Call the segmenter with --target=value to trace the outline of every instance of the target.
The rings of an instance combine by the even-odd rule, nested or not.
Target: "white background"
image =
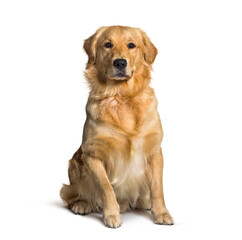
[[[136,239],[141,237],[167,239],[242,239],[241,229],[242,199],[241,193],[242,129],[242,6],[241,1],[206,0],[200,1],[140,1],[123,0],[115,1],[13,1],[9,0],[0,2],[0,140],[0,175],[1,191],[0,214],[1,224],[0,239],[98,239]],[[159,109],[165,134],[162,145],[165,159],[164,184],[166,203],[176,222],[175,226],[161,226],[153,224],[149,212],[142,212],[122,214],[123,226],[117,230],[107,228],[102,224],[101,215],[77,216],[63,208],[58,194],[62,183],[68,183],[67,170],[67,163],[81,143],[82,130],[85,119],[85,106],[88,94],[88,89],[83,74],[87,57],[82,49],[83,40],[89,37],[98,27],[117,24],[139,27],[146,31],[159,51],[154,67],[152,85],[155,90],[159,103]]]

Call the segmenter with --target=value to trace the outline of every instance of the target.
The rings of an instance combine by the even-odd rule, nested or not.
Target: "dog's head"
[[[100,82],[115,81],[126,81],[130,79],[136,73],[142,73],[144,66],[151,66],[154,61],[157,54],[157,50],[145,33],[141,30],[137,28],[126,27],[120,26],[113,26],[109,27],[102,27],[98,29],[94,35],[85,40],[84,45],[84,49],[88,55],[88,59],[87,68],[94,67],[98,74]]]

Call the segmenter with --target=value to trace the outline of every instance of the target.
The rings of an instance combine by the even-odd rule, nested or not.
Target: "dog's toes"
[[[174,223],[174,221],[170,214],[167,212],[159,214],[153,214],[154,220],[154,221],[156,224],[167,225],[173,225]]]
[[[80,202],[76,202],[76,203],[69,206],[70,210],[76,214],[86,215],[90,213],[92,209],[91,208],[90,204],[88,202],[84,201],[78,201]]]
[[[121,226],[122,222],[121,218],[119,214],[115,214],[117,215],[110,215],[104,216],[104,223],[107,227],[112,228],[117,228]]]

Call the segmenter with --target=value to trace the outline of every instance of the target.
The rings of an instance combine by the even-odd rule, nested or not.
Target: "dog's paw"
[[[174,223],[174,221],[170,214],[167,212],[163,212],[165,213],[155,214],[153,213],[154,220],[155,224],[168,225],[173,225]]]
[[[149,197],[142,197],[142,198],[140,197],[137,201],[136,205],[136,209],[145,210],[150,210],[151,208],[151,202]]]
[[[73,204],[72,204],[69,206],[70,210],[76,214],[86,215],[90,213],[92,209],[91,208],[90,204],[88,202],[84,201],[81,201],[77,202]]]
[[[129,203],[125,201],[121,201],[123,202],[119,202],[120,213],[124,213],[128,211],[129,209]]]
[[[104,214],[104,223],[107,227],[112,228],[117,228],[121,226],[122,222],[120,215],[121,214],[115,214],[111,215],[107,215],[105,216]]]

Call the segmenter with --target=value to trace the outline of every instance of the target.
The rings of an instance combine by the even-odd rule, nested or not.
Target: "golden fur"
[[[62,199],[74,213],[85,214],[100,210],[103,214],[104,222],[106,226],[115,228],[121,225],[120,213],[136,208],[143,209],[151,209],[156,224],[173,224],[173,220],[165,205],[162,182],[163,160],[161,145],[163,133],[159,115],[157,111],[157,101],[153,90],[149,85],[151,78],[150,73],[152,64],[157,54],[157,50],[145,33],[141,29],[119,26],[112,26],[99,28],[94,35],[84,41],[84,49],[88,56],[88,61],[85,76],[90,86],[90,92],[86,107],[87,118],[84,127],[82,144],[69,162],[69,172],[70,185],[63,185],[60,194]],[[117,70],[113,65],[114,59],[127,59],[127,65],[124,75],[117,77]],[[111,42],[111,48],[104,47],[107,42]],[[135,44],[134,48],[127,47],[130,42]]]

